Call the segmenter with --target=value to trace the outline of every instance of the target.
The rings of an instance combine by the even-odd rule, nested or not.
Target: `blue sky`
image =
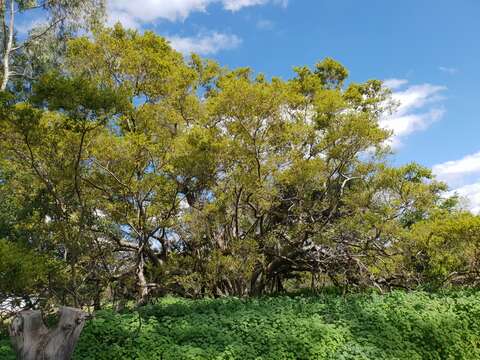
[[[283,0],[109,0],[109,22],[122,21],[124,25],[142,30],[150,29],[170,39],[174,47],[186,54],[193,50],[230,67],[248,66],[269,76],[291,77],[294,65],[311,65],[327,56],[335,58],[349,68],[351,81],[361,82],[372,78],[386,80],[401,104],[397,113],[383,120],[382,125],[393,130],[396,134],[392,143],[396,151],[391,162],[398,164],[415,161],[432,168],[439,178],[449,183],[451,187],[467,198],[470,209],[480,213],[480,122],[476,109],[480,101],[480,73],[479,69],[480,51],[480,1],[474,0]]]

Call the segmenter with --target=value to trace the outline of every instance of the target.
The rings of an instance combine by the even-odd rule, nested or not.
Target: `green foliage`
[[[478,285],[477,275],[480,267],[480,217],[467,213],[450,214],[441,212],[428,219],[415,224],[403,246],[406,254],[405,261],[410,271],[417,273],[421,282],[431,287],[438,287],[450,283],[458,283]]]
[[[458,210],[456,197],[445,198],[446,184],[436,181],[430,170],[416,163],[393,168],[388,162],[390,132],[380,126],[380,120],[397,106],[380,79],[348,84],[348,69],[329,57],[312,67],[296,67],[293,79],[267,78],[249,68],[227,69],[193,54],[189,60],[172,48],[167,40],[149,31],[142,33],[117,26],[101,28],[104,0],[54,0],[50,1],[12,0],[20,13],[40,4],[48,15],[47,28],[34,28],[12,54],[7,43],[0,53],[6,60],[0,97],[0,240],[0,300],[23,301],[27,307],[61,305],[101,308],[103,302],[120,308],[130,299],[142,304],[168,292],[202,300],[196,302],[171,298],[120,315],[104,310],[87,327],[75,356],[82,359],[379,359],[480,359],[478,318],[480,306],[475,293],[436,294],[394,292],[388,295],[256,298],[247,297],[331,285],[339,289],[441,288],[456,285],[478,287],[480,278],[480,217]],[[14,32],[5,22],[6,2],[0,3],[1,32]],[[4,336],[0,336],[0,358],[10,357]],[[25,75],[10,79],[7,63]],[[80,28],[87,30],[87,36],[73,37]],[[226,299],[208,300],[209,295]]]
[[[0,333],[0,359],[5,360],[13,360],[17,359],[11,348],[10,341],[6,336],[6,334]]]
[[[243,300],[233,298],[196,300],[187,300],[167,297],[155,304],[121,314],[116,314],[108,310],[101,311],[86,326],[76,349],[74,359],[88,360],[117,359],[246,359],[280,360],[285,359],[403,359],[407,360],[480,359],[480,302],[478,292],[456,292],[432,294],[417,292],[410,293],[393,292],[387,295],[369,294],[359,294],[342,297],[335,293],[316,296],[305,296],[254,298]]]
[[[455,198],[444,200],[445,184],[436,181],[429,169],[414,163],[398,167],[388,165],[390,132],[379,126],[383,116],[394,108],[390,91],[378,80],[347,84],[348,70],[328,57],[313,67],[295,67],[295,76],[287,80],[256,75],[251,68],[227,69],[194,54],[189,60],[172,48],[167,40],[151,32],[141,33],[118,26],[95,30],[93,34],[70,40],[60,68],[42,73],[29,87],[29,92],[1,95],[0,137],[0,236],[15,244],[20,243],[39,254],[47,254],[62,263],[66,282],[64,291],[49,289],[46,295],[63,304],[100,307],[102,301],[120,303],[135,297],[141,304],[158,294],[173,293],[189,297],[259,295],[321,285],[363,288],[375,286],[384,289],[451,284],[478,285],[478,226],[458,219],[464,215],[455,207]]]
[[[323,85],[327,88],[337,88],[341,87],[348,76],[348,70],[344,67],[338,62],[330,58],[327,58],[322,61],[316,64],[315,74],[319,77]]]
[[[39,291],[46,289],[49,283],[52,283],[57,276],[59,270],[61,270],[61,264],[54,259],[45,255],[39,255],[24,246],[18,245],[4,240],[0,240],[0,257],[2,260],[0,263],[0,301],[4,301],[4,297],[22,297],[26,295],[39,295]]]

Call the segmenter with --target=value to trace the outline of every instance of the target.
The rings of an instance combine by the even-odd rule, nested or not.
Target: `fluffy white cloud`
[[[160,19],[172,21],[184,21],[192,12],[205,12],[209,5],[216,3],[220,3],[225,10],[233,11],[237,11],[245,7],[255,6],[270,3],[284,7],[288,5],[288,0],[142,0],[141,2],[129,0],[108,0],[109,18],[109,23],[112,24],[118,21],[122,22],[125,26],[137,28],[143,24],[152,22]]]
[[[392,130],[393,134],[390,144],[394,147],[401,145],[401,138],[406,136],[414,132],[423,130],[427,128],[434,122],[438,120],[444,115],[445,111],[443,107],[437,103],[443,99],[440,93],[447,89],[442,86],[438,86],[427,84],[407,86],[408,81],[403,79],[389,79],[384,81],[384,85],[393,90],[392,98],[399,106],[392,115],[383,117],[380,122],[381,126],[387,129]]]
[[[133,27],[137,27],[142,23],[147,23],[159,19],[165,19],[173,21],[183,20],[188,17],[191,12],[200,11],[205,11],[211,0],[144,0],[140,2],[128,0],[109,0],[108,5],[110,22],[120,21],[126,26]]]
[[[435,165],[432,168],[433,172],[437,177],[440,180],[447,182],[453,189],[448,195],[458,194],[459,196],[463,198],[466,205],[472,212],[480,214],[480,150],[479,152],[465,156],[461,159],[449,161]]]
[[[399,138],[400,137],[405,136],[414,132],[423,130],[429,127],[431,123],[432,123],[441,118],[444,114],[444,110],[440,108],[435,108],[422,113],[414,114],[416,113],[402,115],[398,116],[393,116],[388,118],[381,121],[381,124],[383,127],[393,131],[395,137]]]
[[[235,35],[226,34],[215,32],[212,33],[200,35],[193,37],[185,37],[173,36],[168,38],[174,48],[182,53],[187,55],[193,52],[203,55],[207,55],[216,53],[221,50],[234,48],[240,45],[242,40]]]
[[[480,177],[480,150],[479,152],[472,154],[466,156],[460,159],[456,160],[449,161],[439,164],[433,166],[433,171],[440,180],[445,181],[451,183],[457,183],[462,182],[465,178],[477,175]]]

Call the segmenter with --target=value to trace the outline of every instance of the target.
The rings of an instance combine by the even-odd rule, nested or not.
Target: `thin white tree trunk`
[[[13,43],[14,27],[15,5],[14,0],[10,0],[10,23],[8,29],[8,37],[6,33],[4,36],[8,39],[4,50],[5,52],[3,58],[3,77],[1,86],[0,91],[5,91],[10,77],[10,56],[12,51]]]

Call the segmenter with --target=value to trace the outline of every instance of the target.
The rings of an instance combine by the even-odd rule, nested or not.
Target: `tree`
[[[28,103],[24,102],[4,107],[4,120],[2,126],[1,144],[4,167],[9,170],[10,175],[4,178],[4,186],[13,191],[13,199],[28,212],[28,216],[17,216],[15,226],[17,230],[7,236],[12,242],[21,243],[42,253],[49,253],[68,264],[68,271],[62,291],[52,291],[49,295],[55,295],[58,302],[79,306],[92,298],[90,293],[83,298],[81,292],[92,280],[98,287],[99,273],[106,271],[102,263],[108,246],[100,242],[95,231],[98,221],[91,199],[86,192],[80,176],[86,171],[83,165],[85,148],[104,121],[115,111],[115,97],[109,92],[98,89],[83,79],[63,79],[53,74],[42,77],[38,82]]]
[[[387,141],[392,134],[379,126],[379,119],[394,108],[388,89],[378,80],[347,84],[348,70],[331,58],[320,62],[314,68],[298,67],[292,80],[270,79],[247,68],[230,70],[195,55],[187,59],[170,47],[168,41],[150,32],[140,34],[117,25],[112,29],[97,29],[91,37],[78,37],[70,42],[60,71],[49,71],[32,82],[28,94],[2,94],[2,119],[0,137],[2,181],[0,187],[4,211],[0,216],[0,232],[10,247],[20,246],[61,264],[60,279],[41,292],[35,283],[26,285],[24,293],[41,294],[51,303],[100,308],[102,301],[121,303],[134,299],[141,305],[153,296],[173,292],[188,296],[249,296],[329,283],[343,288],[374,287],[381,289],[422,285],[443,274],[449,283],[449,274],[473,268],[477,244],[459,252],[458,266],[441,266],[441,256],[425,245],[428,232],[443,231],[438,216],[453,222],[461,216],[452,199],[444,199],[446,185],[435,180],[430,170],[414,163],[398,167],[389,166]],[[474,284],[479,276],[471,270],[465,284]],[[452,236],[464,236],[463,230],[453,231]],[[449,268],[448,275],[437,269]]]
[[[479,270],[480,254],[480,217],[466,212],[450,213],[446,211],[438,211],[428,218],[418,222],[412,227],[412,231],[408,234],[404,244],[404,258],[402,263],[404,271],[409,272],[412,280],[431,288],[436,288],[450,284],[478,286],[480,278]]]
[[[426,211],[438,205],[444,185],[431,181],[430,171],[413,164],[399,169],[390,169],[384,161],[387,150],[384,145],[389,133],[378,126],[378,117],[390,109],[389,93],[378,80],[341,88],[348,72],[331,58],[317,64],[314,72],[305,67],[296,69],[297,77],[287,82],[275,79],[268,83],[263,76],[252,77],[249,69],[239,69],[218,77],[215,90],[207,94],[208,115],[222,131],[223,154],[219,156],[221,164],[208,198],[200,209],[193,208],[186,221],[190,231],[186,248],[202,249],[202,275],[210,288],[217,295],[234,294],[241,295],[283,290],[284,280],[306,273],[326,275],[335,285],[378,285],[380,259],[391,255],[404,226],[404,219],[409,213]]]
[[[0,311],[1,318],[8,318],[12,316],[15,309],[22,308],[31,308],[41,303],[50,290],[53,290],[61,282],[58,275],[62,270],[62,264],[53,257],[46,254],[38,254],[28,247],[5,240],[0,240],[0,255],[2,259],[0,266],[0,303],[2,307]]]
[[[59,0],[1,0],[0,5],[0,40],[2,44],[0,52],[2,60],[2,76],[0,91],[5,91],[12,77],[20,77],[27,80],[38,73],[39,69],[47,64],[51,65],[58,61],[58,56],[66,41],[80,27],[88,28],[102,20],[104,5],[104,0],[75,0],[71,1]],[[41,10],[46,21],[40,25],[32,27],[24,40],[20,42],[16,28],[17,18],[29,13]]]
[[[135,274],[137,279],[138,297],[141,302],[145,302],[150,292],[157,287],[153,271],[146,273],[149,261],[155,267],[166,261],[171,245],[172,231],[182,196],[191,196],[193,183],[191,172],[182,175],[184,157],[179,154],[189,141],[193,132],[209,132],[196,126],[201,120],[201,105],[196,93],[200,78],[195,69],[187,65],[180,54],[172,50],[165,40],[149,32],[142,35],[116,26],[113,30],[97,33],[94,43],[83,37],[71,44],[69,61],[71,72],[94,79],[102,86],[113,88],[125,98],[125,104],[117,118],[112,120],[91,149],[89,156],[92,162],[92,177],[88,182],[92,191],[98,194],[98,207],[115,228],[106,234],[119,249],[133,255],[131,266],[125,266],[125,272]]]

